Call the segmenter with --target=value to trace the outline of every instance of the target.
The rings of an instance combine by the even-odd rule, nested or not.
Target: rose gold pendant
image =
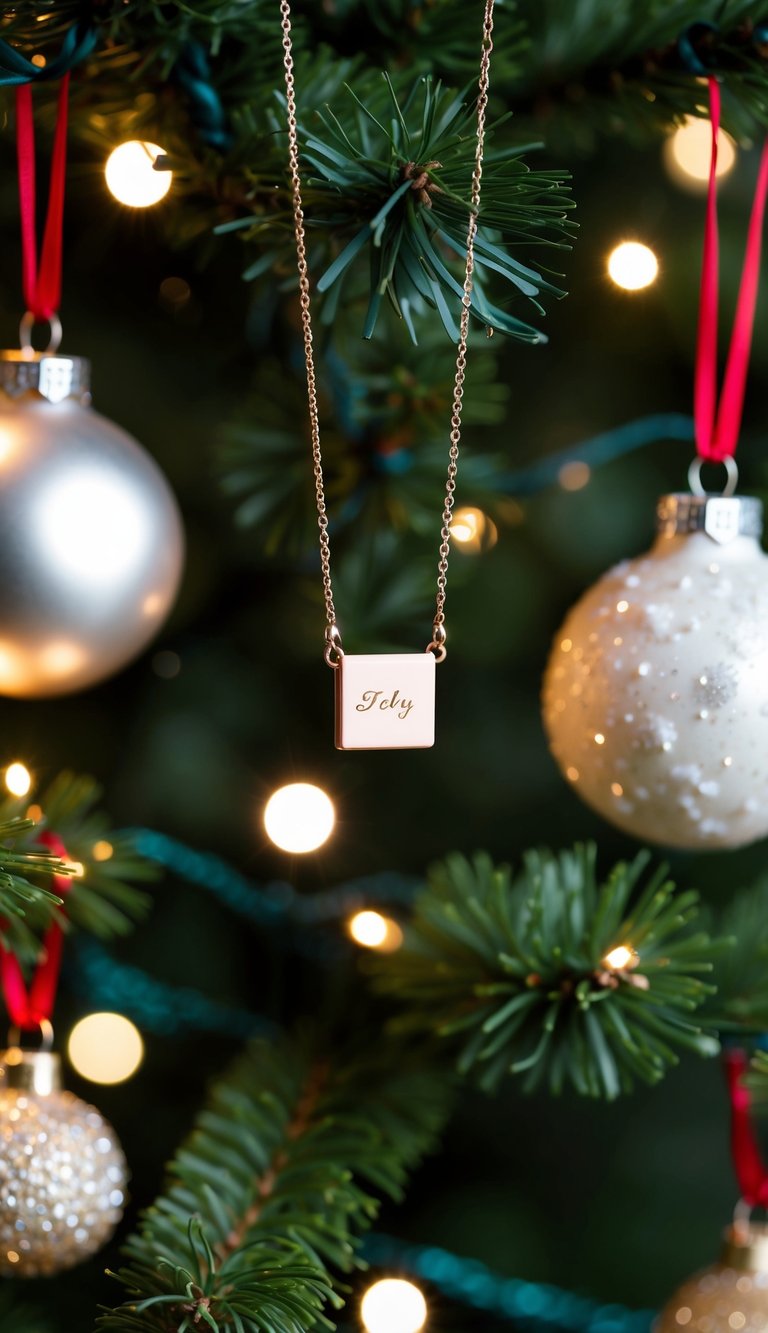
[[[411,654],[342,655],[335,673],[335,748],[346,750],[404,748],[430,748],[434,743],[435,707],[435,657],[431,651]]]

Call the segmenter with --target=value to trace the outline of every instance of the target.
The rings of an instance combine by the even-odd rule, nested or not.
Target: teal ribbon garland
[[[30,83],[54,80],[60,78],[91,53],[97,43],[97,33],[89,15],[83,17],[68,30],[58,55],[41,67],[35,65],[7,42],[0,40],[0,86],[17,86]]]

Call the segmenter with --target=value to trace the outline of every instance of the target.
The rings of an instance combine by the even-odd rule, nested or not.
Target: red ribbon
[[[16,126],[22,253],[22,285],[26,308],[39,321],[49,320],[58,311],[61,297],[64,193],[65,189],[69,78],[66,72],[61,81],[52,157],[48,203],[39,268],[37,250],[36,217],[36,172],[32,88],[30,84],[21,84],[16,91]]]
[[[715,78],[709,77],[712,141],[704,239],[694,395],[695,434],[698,453],[704,460],[721,461],[734,454],[739,438],[759,279],[763,223],[768,189],[768,139],[763,146],[749,225],[736,311],[719,405],[717,401],[717,344],[719,265],[719,246],[717,208],[717,140],[720,123],[720,88]]]
[[[745,1052],[738,1050],[729,1050],[725,1056],[725,1068],[731,1107],[731,1145],[733,1161],[741,1196],[750,1206],[768,1206],[768,1173],[756,1138],[751,1115],[751,1097],[748,1089],[743,1085],[742,1078],[749,1063]]]
[[[11,1024],[21,1032],[37,1030],[45,1019],[51,1021],[58,985],[64,935],[60,911],[44,935],[42,956],[28,988],[17,956],[0,943],[0,987]],[[39,842],[61,857],[66,857],[66,849],[60,839],[53,833],[45,832],[40,835]],[[68,876],[53,875],[52,885],[59,895],[64,896],[72,885]]]

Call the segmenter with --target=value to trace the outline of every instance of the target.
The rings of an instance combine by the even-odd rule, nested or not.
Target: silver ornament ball
[[[768,835],[768,559],[759,546],[761,507],[756,499],[666,496],[659,503],[659,537],[649,553],[616,566],[593,586],[570,612],[555,639],[543,686],[543,717],[553,754],[568,781],[587,803],[608,820],[643,841],[690,849],[737,847]]]
[[[82,359],[42,354],[29,359],[19,353],[2,353],[0,363],[0,694],[26,698],[58,695],[82,689],[111,676],[135,657],[156,634],[173,605],[182,572],[183,534],[178,507],[165,478],[153,460],[130,435],[89,408],[89,364]]]
[[[114,1130],[97,1110],[60,1087],[58,1056],[45,1052],[23,1052],[13,1047],[0,1056],[0,1275],[31,1278],[56,1274],[92,1256],[110,1239],[122,1215],[127,1181],[127,1164]]]

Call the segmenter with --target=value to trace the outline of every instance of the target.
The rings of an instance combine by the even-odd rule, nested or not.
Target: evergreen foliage
[[[66,903],[67,919],[76,927],[105,940],[128,933],[148,912],[151,901],[148,895],[135,887],[133,882],[156,878],[157,870],[135,850],[130,835],[112,830],[108,815],[95,808],[103,795],[99,785],[92,777],[64,772],[54,779],[38,798],[35,821],[26,820],[19,823],[18,847],[20,856],[31,858],[30,869],[42,853],[34,845],[42,832],[52,831],[61,839],[66,849],[70,867],[76,867],[74,881]],[[29,798],[6,797],[0,804],[0,821],[17,819],[29,806]],[[41,891],[30,887],[34,902]]]
[[[649,859],[642,853],[630,864],[618,864],[603,885],[597,880],[595,847],[588,846],[554,856],[546,852],[530,852],[517,876],[480,853],[471,862],[455,854],[432,871],[427,888],[417,901],[404,947],[378,966],[378,988],[407,1006],[395,1025],[399,1032],[436,1031],[456,1052],[460,1073],[474,1073],[485,1088],[494,1088],[506,1073],[524,1074],[527,1089],[544,1082],[557,1094],[568,1083],[583,1095],[612,1098],[630,1089],[636,1080],[655,1083],[678,1058],[675,1047],[711,1056],[719,1047],[714,1031],[704,1029],[692,1017],[713,989],[703,977],[711,972],[713,957],[726,943],[713,944],[704,932],[690,932],[698,910],[697,893],[676,891],[661,868],[640,884]],[[612,964],[611,953],[620,948],[628,961]]]
[[[425,1072],[401,1050],[398,1061],[389,1047],[373,1059],[333,1049],[306,1037],[254,1045],[213,1088],[209,1103],[171,1165],[167,1187],[125,1246],[127,1266],[117,1275],[126,1291],[127,1301],[98,1319],[100,1333],[162,1333],[173,1328],[183,1333],[199,1325],[242,1333],[300,1333],[312,1327],[334,1328],[323,1311],[343,1304],[334,1276],[357,1267],[359,1237],[375,1218],[381,1196],[400,1200],[410,1171],[434,1142],[448,1108],[447,1081]]]

